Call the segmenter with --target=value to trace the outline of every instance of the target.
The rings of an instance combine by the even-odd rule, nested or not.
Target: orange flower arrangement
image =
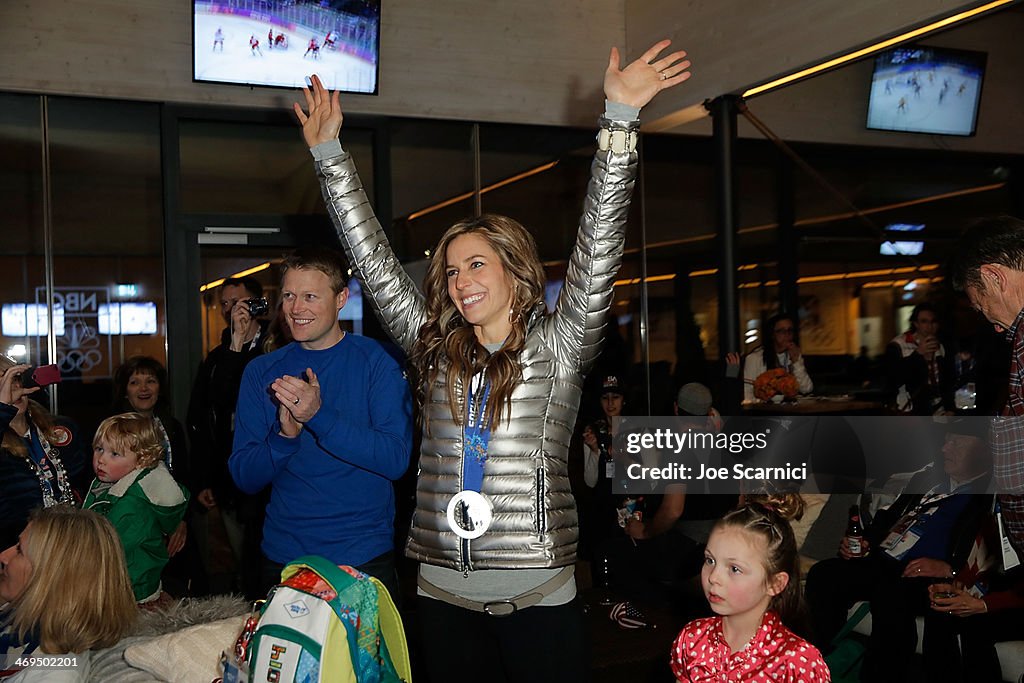
[[[754,380],[754,394],[756,398],[766,401],[771,400],[774,395],[781,395],[787,398],[795,398],[799,390],[798,382],[794,376],[783,368],[774,368],[764,372]]]

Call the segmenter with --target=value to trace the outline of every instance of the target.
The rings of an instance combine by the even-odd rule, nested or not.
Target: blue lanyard
[[[463,489],[480,492],[484,473],[484,468],[488,455],[488,448],[491,431],[485,417],[490,388],[489,382],[482,380],[483,386],[482,393],[475,403],[474,398],[474,392],[471,380],[467,398],[467,415],[464,433],[462,467]]]

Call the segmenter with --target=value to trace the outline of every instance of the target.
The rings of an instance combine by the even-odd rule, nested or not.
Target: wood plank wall
[[[447,119],[591,126],[602,107],[601,85],[609,46],[626,44],[623,0],[475,0],[383,0],[380,96],[346,96],[345,107],[352,112]],[[0,5],[0,44],[4,45],[4,62],[0,70],[0,91],[58,94],[182,103],[284,108],[294,99],[288,91],[192,83],[191,1],[187,0],[1,0]]]

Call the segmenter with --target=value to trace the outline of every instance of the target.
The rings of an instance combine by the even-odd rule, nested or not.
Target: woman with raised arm
[[[0,353],[0,550],[15,544],[33,509],[61,504],[78,505],[88,487],[92,472],[86,452],[88,437],[82,438],[77,425],[63,416],[53,416],[38,399],[40,388],[36,386],[23,387],[23,376],[30,367]]]
[[[638,111],[659,92],[690,77],[684,51],[658,57],[671,41],[661,41],[623,70],[613,47],[603,83],[607,101],[578,235],[554,312],[547,315],[543,299],[545,276],[532,235],[514,219],[489,214],[457,223],[442,236],[427,271],[422,295],[401,267],[370,207],[350,156],[338,139],[343,119],[338,93],[329,94],[315,75],[304,92],[308,114],[296,103],[295,110],[314,158],[328,210],[360,282],[389,334],[409,355],[424,428],[416,502],[406,554],[420,563],[418,612],[425,663],[431,681],[475,681],[501,667],[509,680],[575,681],[588,679],[585,632],[573,575],[578,535],[577,513],[568,478],[568,450],[585,376],[598,355],[614,279],[622,258],[628,207],[636,175]]]

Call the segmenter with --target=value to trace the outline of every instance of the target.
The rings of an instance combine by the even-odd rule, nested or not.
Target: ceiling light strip
[[[550,169],[559,164],[558,159],[499,181],[481,189],[481,195],[527,178]],[[409,215],[407,220],[411,221],[446,207],[460,202],[473,197],[473,192],[469,191],[420,210]]]
[[[873,214],[915,206],[932,202],[998,190],[1006,187],[1006,181],[993,184],[962,189],[896,203],[859,210],[861,215]],[[807,218],[794,221],[794,225],[798,227],[807,227],[852,218],[858,215],[853,212],[844,212],[836,214]],[[648,249],[662,248],[697,242],[711,240],[716,236],[713,232],[689,237],[655,242],[648,245]],[[745,235],[778,229],[778,223],[768,223],[739,229],[738,234]],[[624,253],[629,254],[639,252],[639,248],[628,248]]]
[[[222,285],[227,279],[238,278],[242,278],[267,269],[271,266],[271,262],[267,262],[242,271],[240,271],[226,278],[221,278],[202,285],[199,289],[200,292],[204,292]]]
[[[919,267],[902,267],[808,276],[804,276],[797,279],[797,284],[802,284],[883,276],[905,274],[920,271],[932,271],[939,268],[939,264],[926,264]],[[717,274],[718,268],[692,271],[688,275],[689,279]],[[646,278],[645,283],[673,280],[677,274],[664,274]],[[627,286],[640,284],[642,278],[627,278],[615,281],[614,286]],[[761,283],[741,283],[738,287],[742,289],[761,286]],[[759,264],[747,264],[737,268],[737,270],[748,270],[756,268]],[[779,280],[770,280],[763,283],[767,286],[773,286],[778,284]],[[941,281],[942,277],[932,277],[931,282]],[[920,278],[916,281],[928,281],[928,278]]]
[[[816,65],[774,80],[746,91],[742,94],[742,98],[748,98],[858,59],[899,44],[948,27],[1015,1],[1013,0],[995,0],[970,10],[958,13],[946,18],[906,32],[866,47],[826,61]]]

